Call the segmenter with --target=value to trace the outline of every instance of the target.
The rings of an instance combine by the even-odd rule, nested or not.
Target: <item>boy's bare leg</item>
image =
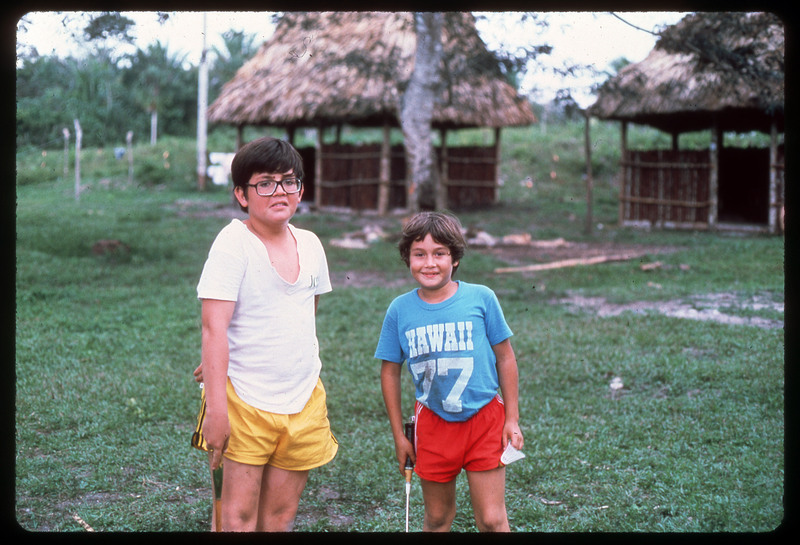
[[[256,532],[258,505],[263,474],[265,466],[256,466],[235,462],[226,458],[224,462],[225,473],[223,481],[222,524],[222,532]]]
[[[308,471],[288,471],[269,466],[256,466],[234,462],[226,458],[223,484],[222,531],[252,532],[257,531],[288,531],[292,529],[301,496],[308,478]]]
[[[420,479],[422,489],[425,508],[425,513],[423,527],[423,531],[430,532],[448,532],[454,519],[456,511],[456,479],[446,483],[441,483]]]
[[[300,499],[308,479],[309,471],[291,471],[269,466],[265,467],[262,479],[261,495],[259,505],[259,521],[257,526],[259,531],[269,531],[286,532],[292,530],[299,504]]]
[[[476,524],[480,532],[510,532],[505,502],[505,467],[500,467],[494,470],[474,472],[467,472],[467,477]]]

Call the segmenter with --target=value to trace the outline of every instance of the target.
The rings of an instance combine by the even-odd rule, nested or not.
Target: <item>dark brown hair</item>
[[[463,236],[461,223],[456,217],[448,214],[436,212],[422,212],[412,217],[404,226],[402,232],[402,237],[398,245],[399,252],[406,266],[410,266],[410,248],[414,242],[423,240],[429,234],[438,243],[447,247],[450,252],[454,264],[453,275],[457,270],[458,266],[466,250],[466,243]]]
[[[303,163],[301,156],[293,146],[286,141],[269,137],[264,137],[245,144],[236,154],[231,165],[231,174],[235,191],[236,187],[241,187],[246,194],[247,186],[254,173],[278,174],[293,170],[294,176],[302,180],[304,176]],[[247,211],[246,207],[240,205],[243,211]]]

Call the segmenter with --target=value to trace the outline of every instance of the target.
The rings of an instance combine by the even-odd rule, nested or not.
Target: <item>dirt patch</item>
[[[580,295],[572,294],[565,298],[551,300],[550,304],[561,304],[584,310],[596,312],[599,317],[617,316],[626,312],[642,315],[653,312],[670,317],[714,322],[723,324],[753,326],[768,329],[784,328],[784,321],[745,315],[764,310],[784,313],[784,302],[774,300],[768,295],[760,295],[748,298],[738,296],[732,293],[719,293],[694,296],[685,299],[656,302],[652,301],[644,301],[622,304],[609,303],[604,297],[584,297]]]
[[[355,523],[355,519],[351,516],[342,514],[337,511],[337,500],[341,499],[340,493],[323,485],[317,493],[318,498],[320,502],[325,504],[325,508],[316,508],[310,507],[305,503],[301,501],[296,519],[296,526],[310,526],[321,520],[327,520],[329,524],[335,528],[344,530]]]

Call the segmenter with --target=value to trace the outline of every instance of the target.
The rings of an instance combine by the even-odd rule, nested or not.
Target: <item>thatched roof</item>
[[[290,127],[340,124],[382,126],[385,120],[398,127],[399,99],[412,74],[416,42],[412,13],[403,12],[316,12],[312,13],[287,13],[278,24],[274,34],[223,88],[220,95],[208,109],[209,122],[237,125],[262,125]],[[504,79],[496,62],[477,33],[472,15],[468,13],[446,13],[443,32],[445,76],[440,101],[434,111],[433,126],[439,128],[494,127],[527,125],[536,121],[530,106]]]
[[[595,104],[589,108],[589,113],[598,118],[628,121],[653,126],[669,132],[685,132],[710,128],[715,117],[722,130],[743,132],[753,130],[768,132],[774,114],[781,131],[783,126],[784,80],[784,30],[780,20],[770,13],[741,13],[707,14],[699,13],[688,16],[662,33],[658,44],[643,61],[627,66],[602,86]]]

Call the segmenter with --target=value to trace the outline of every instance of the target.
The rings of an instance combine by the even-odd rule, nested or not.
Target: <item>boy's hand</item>
[[[397,459],[399,463],[399,469],[401,474],[405,475],[405,469],[406,459],[410,457],[412,464],[416,464],[416,458],[413,446],[409,440],[404,436],[401,436],[395,439],[395,446]]]
[[[505,449],[509,442],[518,450],[522,450],[524,445],[524,441],[522,433],[517,422],[507,422],[504,424],[502,442],[503,448]]]
[[[203,427],[202,432],[208,446],[210,455],[210,466],[212,471],[216,469],[220,466],[222,460],[222,456],[227,449],[230,432],[230,424],[227,415],[219,416],[214,416],[207,413],[203,423]]]
[[[193,374],[195,378],[195,381],[199,383],[203,383],[203,376],[202,363],[194,370]]]

